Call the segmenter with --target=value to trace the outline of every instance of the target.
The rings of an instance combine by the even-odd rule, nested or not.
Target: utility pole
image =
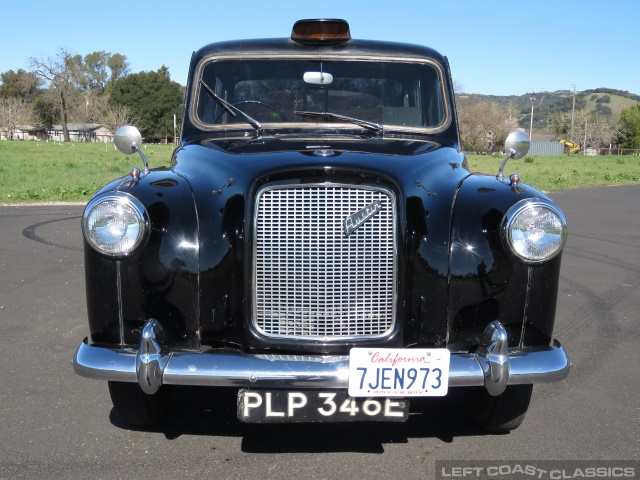
[[[573,102],[572,111],[571,124],[571,128],[570,141],[573,142],[574,129],[574,125],[575,105],[576,89],[576,85],[572,85],[573,87]]]
[[[530,129],[530,133],[529,135],[530,141],[532,140],[533,126],[534,109],[535,99],[535,93],[533,90],[530,98],[531,100],[531,110]]]

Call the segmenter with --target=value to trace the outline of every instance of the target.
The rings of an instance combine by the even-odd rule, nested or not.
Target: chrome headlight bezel
[[[141,248],[147,241],[150,229],[150,224],[148,212],[138,199],[128,194],[120,192],[112,192],[95,197],[86,206],[82,216],[82,227],[84,238],[91,247],[98,252],[109,257],[118,258],[129,257]],[[124,228],[124,233],[119,234],[108,227],[109,216],[113,219],[124,219],[124,223],[116,226],[122,230]],[[102,219],[103,227],[107,227],[102,231],[98,231],[96,224],[96,219]],[[108,241],[110,236],[114,238],[114,241]],[[129,237],[123,242],[122,240],[125,236]],[[105,210],[100,212],[100,207]]]
[[[548,261],[560,254],[566,242],[568,231],[566,218],[563,212],[553,203],[544,199],[525,199],[513,205],[504,216],[501,227],[502,240],[509,251],[522,261],[531,264],[540,264]],[[550,225],[552,229],[537,229],[537,233],[543,234],[538,245],[544,248],[535,249],[533,244],[536,240],[532,240],[522,233],[525,229],[518,227],[518,221],[530,218],[530,222],[536,222],[535,217],[539,217],[541,222],[536,225],[541,226]],[[536,228],[530,228],[525,232],[533,232]],[[542,217],[547,215],[547,221]],[[529,216],[523,218],[523,214]],[[550,219],[552,224],[548,224]]]

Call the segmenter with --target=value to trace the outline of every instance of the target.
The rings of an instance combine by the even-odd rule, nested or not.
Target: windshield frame
[[[201,81],[206,81],[203,75],[207,66],[214,62],[245,60],[249,61],[262,60],[272,61],[283,60],[318,62],[345,62],[350,61],[395,63],[402,64],[427,65],[433,68],[437,74],[443,111],[441,124],[431,127],[404,126],[383,124],[385,133],[405,133],[415,135],[431,135],[443,132],[449,128],[453,120],[453,116],[445,66],[433,59],[426,57],[405,56],[400,55],[390,56],[383,55],[337,54],[318,53],[265,55],[265,53],[246,53],[225,55],[219,53],[201,58],[196,66],[192,80],[192,84],[189,113],[189,119],[198,129],[210,132],[220,132],[231,131],[236,132],[240,129],[254,129],[250,126],[241,123],[221,124],[213,124],[202,121],[198,115],[198,102],[201,95]],[[262,121],[260,122],[269,133],[274,133],[286,130],[305,130],[312,129],[316,131],[324,129],[328,131],[361,129],[363,128],[351,122],[323,121],[314,122],[304,121],[302,116],[300,121],[274,122]]]

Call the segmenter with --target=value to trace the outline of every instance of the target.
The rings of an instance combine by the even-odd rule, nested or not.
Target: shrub
[[[596,105],[596,107],[595,111],[599,114],[606,116],[611,116],[612,114],[612,110],[611,108],[600,103]]]

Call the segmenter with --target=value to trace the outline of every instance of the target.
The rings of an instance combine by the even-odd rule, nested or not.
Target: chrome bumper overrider
[[[73,360],[75,373],[88,378],[126,382],[137,382],[146,393],[155,393],[162,384],[266,388],[277,389],[347,389],[349,356],[265,355],[237,353],[195,352],[167,352],[162,346],[163,331],[159,321],[152,319],[144,326],[140,349],[116,349],[89,345],[86,339],[79,345]],[[449,387],[484,386],[491,395],[500,395],[508,385],[521,384],[549,383],[564,379],[569,372],[570,363],[563,348],[556,340],[552,346],[532,351],[508,353],[507,333],[499,321],[494,321],[486,328],[483,340],[475,354],[451,354]]]

